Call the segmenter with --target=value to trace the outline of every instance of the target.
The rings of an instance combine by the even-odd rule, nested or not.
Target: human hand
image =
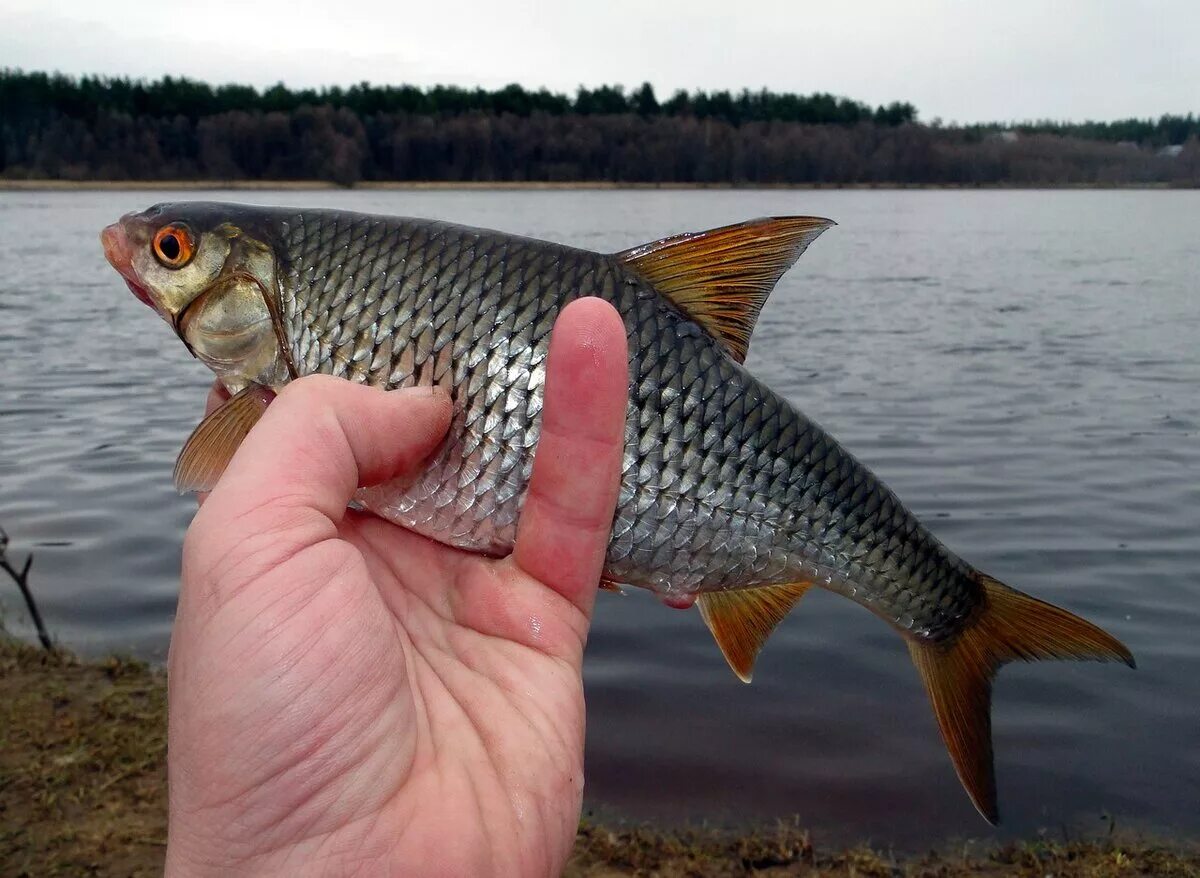
[[[535,875],[561,872],[574,842],[582,797],[584,720],[582,655],[617,498],[627,391],[626,343],[622,320],[606,302],[585,298],[564,309],[554,329],[548,365],[541,438],[513,555],[498,561],[448,548],[369,515],[345,509],[355,489],[415,470],[443,437],[451,415],[448,396],[422,388],[388,393],[319,376],[293,382],[269,406],[194,519],[185,541],[181,593],[169,661],[169,874]]]

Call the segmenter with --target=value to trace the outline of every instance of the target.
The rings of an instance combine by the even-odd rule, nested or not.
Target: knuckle
[[[336,380],[324,375],[311,375],[289,382],[278,395],[277,402],[289,405],[305,406],[325,401],[330,381]]]

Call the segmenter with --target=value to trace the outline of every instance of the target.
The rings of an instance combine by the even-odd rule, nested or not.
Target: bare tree
[[[9,539],[7,532],[0,528],[0,567],[10,575],[17,585],[24,599],[37,631],[41,643],[46,651],[53,652],[54,648],[28,584],[28,576],[32,563],[33,557],[32,553],[27,556],[19,571],[9,560],[7,554]]]

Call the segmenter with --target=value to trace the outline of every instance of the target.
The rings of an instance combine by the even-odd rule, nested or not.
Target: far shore
[[[229,190],[260,191],[308,191],[344,189],[418,191],[430,190],[509,191],[660,190],[975,190],[1159,190],[1192,188],[1159,183],[1080,184],[1076,183],[1018,184],[823,183],[740,184],[734,183],[648,183],[593,181],[362,181],[349,186],[318,180],[96,180],[0,179],[0,191]]]
[[[0,628],[0,859],[6,875],[152,876],[161,874],[166,838],[166,678],[163,670],[124,658],[85,662],[64,651],[47,652],[10,638]],[[901,854],[864,845],[848,848],[825,846],[794,821],[785,820],[739,831],[705,828],[682,829],[586,819],[581,823],[565,874],[571,878],[751,876],[853,876],[954,878],[967,875],[1075,878],[1200,874],[1200,850],[1193,842],[1153,840],[1118,831],[1100,839],[1054,840],[1039,838],[1007,843],[955,841],[921,854]]]

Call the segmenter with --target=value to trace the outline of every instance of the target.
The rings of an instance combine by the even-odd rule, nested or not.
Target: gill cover
[[[284,382],[289,376],[275,317],[262,283],[250,274],[240,271],[221,278],[193,300],[184,311],[179,322],[180,335],[194,353],[232,389],[253,383],[269,386]]]

